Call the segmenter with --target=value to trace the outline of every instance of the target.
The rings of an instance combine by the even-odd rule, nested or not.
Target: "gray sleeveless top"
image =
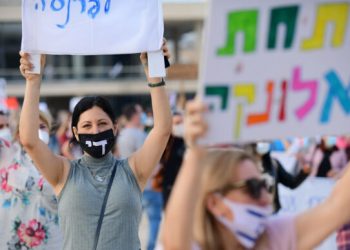
[[[117,170],[109,196],[101,229],[98,245],[98,249],[103,250],[140,250],[140,245],[138,234],[138,230],[141,217],[141,192],[136,179],[128,163],[127,159],[123,160],[116,160],[111,153],[99,159],[84,155],[81,159],[72,161],[69,175],[63,189],[58,197],[58,210],[61,228],[64,236],[64,250],[88,250],[92,249],[97,225],[104,197],[107,187],[113,164],[118,164]]]

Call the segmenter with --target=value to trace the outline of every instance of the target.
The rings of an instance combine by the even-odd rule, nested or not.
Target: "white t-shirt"
[[[128,157],[140,148],[143,144],[146,138],[147,134],[142,130],[138,128],[124,128],[120,133],[117,140],[117,144],[119,152],[121,158],[126,158]]]

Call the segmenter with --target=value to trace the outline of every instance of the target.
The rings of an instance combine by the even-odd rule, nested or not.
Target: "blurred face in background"
[[[4,129],[5,128],[9,128],[9,123],[7,115],[3,114],[0,113],[0,130]]]
[[[4,139],[8,141],[11,141],[12,139],[12,135],[9,126],[9,120],[7,115],[3,113],[0,113],[0,138]]]
[[[184,135],[184,129],[183,116],[180,114],[175,114],[173,115],[172,124],[172,135],[176,137],[181,137],[181,139]]]
[[[133,121],[135,125],[140,126],[142,125],[142,121],[146,119],[146,114],[144,113],[142,108],[141,105],[137,104],[135,105],[136,113],[133,115],[132,120]]]
[[[39,129],[38,131],[40,140],[41,140],[46,144],[50,143],[49,142],[49,127],[47,123],[42,119],[40,119],[39,125]]]
[[[323,139],[325,147],[329,149],[334,147],[335,145],[336,147],[337,137],[335,136],[327,136],[323,137]]]
[[[256,149],[255,149],[257,153],[261,156],[266,154],[270,151],[271,147],[271,144],[269,142],[261,141],[262,142],[257,142],[256,145]]]

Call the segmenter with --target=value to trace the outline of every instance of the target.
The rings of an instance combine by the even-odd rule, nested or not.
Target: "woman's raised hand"
[[[207,122],[206,122],[204,118],[204,114],[207,110],[207,108],[202,102],[197,99],[196,100],[190,101],[187,102],[186,107],[184,123],[185,128],[184,129],[184,137],[186,145],[190,148],[198,146],[197,145],[198,139],[204,136],[208,128]]]
[[[33,65],[30,61],[30,55],[31,54],[20,51],[22,52],[19,53],[21,57],[20,60],[20,64],[19,68],[22,75],[27,81],[32,81],[41,80],[45,64],[46,60],[46,55],[41,55],[41,70],[40,74],[38,74],[28,73],[33,69]]]
[[[147,54],[148,53],[144,52],[140,54],[140,60],[141,62],[144,67],[145,72],[147,79],[149,79],[148,68],[148,61]],[[167,45],[167,41],[164,37],[163,40],[163,44],[161,50],[163,51],[163,55],[169,59],[171,56]]]

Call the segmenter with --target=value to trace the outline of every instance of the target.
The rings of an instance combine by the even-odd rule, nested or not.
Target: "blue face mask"
[[[232,201],[226,198],[222,198],[224,203],[228,206],[234,217],[232,221],[224,217],[217,216],[216,219],[224,225],[236,238],[245,248],[250,249],[254,248],[255,245],[261,235],[265,230],[266,219],[272,214],[273,210],[272,206],[261,207],[253,205],[243,204]]]
[[[13,138],[12,139],[12,135],[10,129],[6,127],[7,128],[0,129],[0,138],[5,140],[11,142]]]
[[[306,137],[304,137],[303,140],[303,148],[307,149],[307,147],[308,149],[311,143],[310,142],[310,138]]]
[[[41,140],[47,145],[49,144],[49,140],[50,138],[49,133],[44,130],[40,129],[38,131],[40,141]]]
[[[141,123],[142,125],[146,125],[148,117],[147,116],[145,112],[142,112],[140,116]]]
[[[258,142],[256,145],[256,152],[260,155],[264,155],[268,153],[270,151],[271,147],[270,143],[266,142]]]
[[[335,146],[337,141],[337,137],[333,136],[327,136],[325,140],[325,143],[327,148],[331,148]]]

